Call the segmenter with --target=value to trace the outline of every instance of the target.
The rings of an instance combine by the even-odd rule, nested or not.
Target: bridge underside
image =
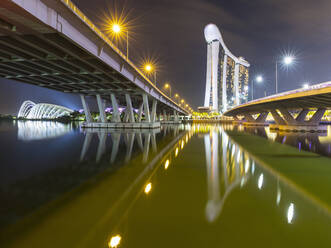
[[[292,98],[289,97],[281,100],[271,100],[263,102],[263,100],[250,103],[233,109],[225,113],[225,115],[233,117],[236,121],[240,121],[245,125],[269,125],[266,121],[267,116],[271,114],[274,120],[275,124],[270,124],[270,129],[277,129],[287,131],[326,131],[327,127],[319,125],[327,109],[331,107],[331,91],[329,86],[321,90],[316,94],[307,92],[304,96]],[[306,115],[313,110],[314,112],[310,118]]]
[[[57,30],[47,25],[11,1],[7,0],[2,0],[0,11],[0,77],[64,92],[89,96],[98,96],[107,101],[111,102],[110,95],[114,93],[118,105],[126,105],[128,94],[133,108],[140,108],[144,95],[147,95],[147,100],[151,106],[156,96],[158,100],[157,113],[172,113],[174,109],[182,113],[188,113],[153,86],[145,82],[144,78],[120,55],[104,42],[74,15],[66,8],[60,4],[55,5],[60,9],[62,23],[57,22]],[[81,32],[76,36],[82,38],[82,34],[86,35],[86,44],[98,50],[98,54],[91,53],[63,34],[62,30],[72,27],[74,22],[77,27],[72,31]],[[103,54],[108,59],[107,63],[101,58]],[[67,24],[69,19],[72,23]]]

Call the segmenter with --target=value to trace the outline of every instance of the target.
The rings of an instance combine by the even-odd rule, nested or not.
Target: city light
[[[148,72],[152,72],[153,70],[153,66],[150,64],[146,64],[144,67],[145,71]]]
[[[261,174],[258,179],[258,188],[261,189],[263,185],[263,179],[264,181],[263,174]]]
[[[170,162],[169,160],[166,160],[164,167],[166,171],[168,169]]]
[[[117,33],[121,32],[121,26],[119,24],[115,23],[112,25],[112,31],[115,33]]]
[[[289,206],[287,213],[287,219],[289,224],[291,224],[294,217],[294,205],[292,202]]]
[[[175,157],[177,157],[178,153],[178,146],[175,151]]]
[[[115,248],[119,245],[121,240],[121,236],[119,235],[115,235],[117,236],[113,236],[110,240],[108,244],[109,248]]]
[[[151,190],[152,188],[152,184],[150,183],[149,183],[145,186],[144,192],[146,193],[144,194],[148,194]]]
[[[259,76],[256,77],[256,81],[259,83],[263,81],[263,77],[259,75]]]
[[[294,58],[291,56],[286,56],[284,59],[284,63],[285,65],[289,65],[293,62]]]
[[[310,84],[307,83],[303,84],[303,88],[306,89],[310,88],[309,87],[309,85]]]

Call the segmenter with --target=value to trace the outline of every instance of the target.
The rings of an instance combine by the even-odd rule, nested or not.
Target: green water
[[[209,125],[182,125],[178,127],[164,128],[157,134],[141,134],[137,133],[133,136],[132,155],[127,156],[130,149],[130,137],[128,133],[120,134],[127,137],[123,146],[118,146],[123,159],[115,158],[115,169],[109,165],[116,143],[113,134],[95,133],[99,142],[91,143],[88,150],[94,149],[96,155],[80,155],[80,162],[70,162],[90,170],[102,165],[106,168],[88,177],[74,187],[70,187],[27,211],[17,220],[5,225],[1,233],[1,247],[173,247],[331,247],[331,202],[328,193],[331,189],[331,162],[329,158],[320,156],[245,133],[236,131],[232,128]],[[73,135],[80,138],[80,144],[86,143],[86,135],[76,130]],[[139,135],[143,135],[140,153],[139,148]],[[112,143],[106,142],[108,136],[112,137]],[[102,148],[101,143],[105,142],[106,146]]]

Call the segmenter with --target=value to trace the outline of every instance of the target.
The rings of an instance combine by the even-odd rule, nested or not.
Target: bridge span
[[[225,116],[231,116],[236,120],[240,120],[247,125],[266,125],[266,119],[269,113],[271,114],[276,124],[269,125],[271,129],[302,131],[326,131],[326,126],[319,125],[327,109],[331,109],[331,82],[327,82],[311,86],[306,89],[299,89],[285,92],[251,101],[233,108],[224,113]],[[310,111],[315,111],[311,118],[307,120],[307,116]]]
[[[166,95],[151,82],[101,31],[69,0],[1,0],[0,7],[0,77],[14,80],[64,92],[80,94],[86,117],[85,127],[126,127],[151,128],[160,126],[157,116],[161,114],[165,116],[173,115],[176,122],[179,115],[188,115],[188,111]],[[100,114],[101,122],[95,123],[92,118],[85,98],[91,96],[96,98]],[[108,122],[105,113],[105,101],[111,102],[113,111],[112,121]],[[119,104],[127,106],[123,121],[118,110]],[[138,118],[134,114],[133,108],[139,109]],[[141,122],[143,113],[146,121]]]

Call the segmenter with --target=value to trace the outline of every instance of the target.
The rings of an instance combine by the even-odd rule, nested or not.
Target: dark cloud
[[[171,81],[175,92],[176,91],[195,107],[202,105],[203,101],[205,86],[206,56],[206,46],[203,35],[204,26],[209,23],[214,23],[219,26],[227,46],[235,55],[245,57],[251,64],[251,78],[260,72],[266,79],[263,85],[257,86],[256,95],[261,97],[266,89],[269,95],[274,91],[274,62],[283,53],[290,51],[294,52],[297,58],[297,62],[294,68],[281,71],[279,77],[280,90],[287,90],[300,87],[305,80],[314,83],[326,81],[331,77],[329,70],[331,59],[331,20],[330,16],[331,6],[331,1],[327,0],[230,0],[128,0],[126,1],[117,1],[117,7],[125,6],[126,10],[131,10],[130,17],[134,19],[133,35],[130,44],[130,57],[138,65],[145,54],[156,54],[163,68],[158,74],[158,82]],[[114,6],[113,1],[97,0],[75,0],[76,4],[96,23],[102,24],[102,16]],[[7,84],[1,86],[0,97],[0,112],[4,112],[8,109],[13,109],[20,94],[12,90],[18,86],[9,88]],[[28,99],[31,89],[24,93]],[[34,98],[38,101],[38,93],[33,93]],[[6,97],[6,92],[11,91],[10,98]],[[34,92],[39,92],[38,88],[32,87]],[[1,101],[6,102],[6,105],[1,105]],[[76,98],[71,102],[77,102]]]

